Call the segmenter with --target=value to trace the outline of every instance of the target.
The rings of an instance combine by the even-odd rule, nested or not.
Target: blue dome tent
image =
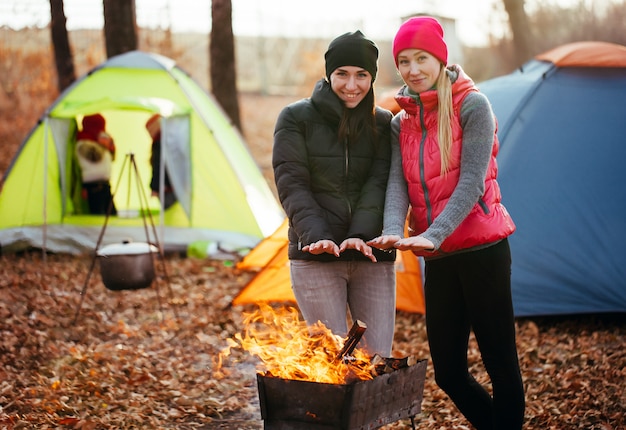
[[[604,42],[579,42],[561,46],[538,56],[513,73],[480,83],[479,87],[491,100],[498,122],[498,131],[501,147],[498,157],[499,179],[504,203],[517,225],[517,230],[510,238],[513,259],[512,274],[513,299],[516,316],[528,316],[626,312],[626,47]]]

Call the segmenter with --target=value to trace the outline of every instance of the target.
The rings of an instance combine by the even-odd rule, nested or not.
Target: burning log
[[[344,339],[334,334],[320,322],[309,326],[300,317],[298,310],[294,308],[285,308],[273,309],[268,305],[261,305],[257,311],[244,315],[245,331],[235,335],[233,339],[227,339],[228,345],[220,354],[220,362],[229,355],[232,348],[242,348],[261,359],[260,367],[266,375],[282,378],[327,383],[344,383],[348,381],[372,379],[370,357],[365,351],[355,348],[366,327],[361,321],[355,323],[348,338]]]
[[[338,360],[345,360],[349,356],[351,356],[358,343],[362,337],[367,327],[365,323],[359,320],[356,320],[348,334],[347,338],[345,339],[343,347],[340,351],[338,355]]]
[[[395,358],[391,358],[383,357],[377,354],[372,357],[371,361],[372,367],[372,375],[375,377],[380,375],[387,374],[391,373],[397,370],[405,368],[414,365],[419,361],[413,357]]]

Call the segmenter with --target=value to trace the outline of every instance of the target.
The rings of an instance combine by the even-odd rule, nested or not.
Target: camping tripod
[[[146,241],[149,246],[155,246],[158,250],[160,258],[162,270],[169,289],[171,299],[173,295],[166,268],[164,251],[158,238],[153,218],[151,213],[148,209],[149,205],[147,196],[143,187],[137,166],[134,153],[128,153],[123,163],[117,183],[110,200],[102,229],[98,238],[88,274],[80,294],[80,299],[73,322],[76,323],[81,308],[85,297],[87,288],[96,263],[99,248],[105,233],[109,219],[113,206],[113,199],[120,185],[123,174],[128,162],[128,172],[129,176],[127,197],[130,199],[132,184],[132,179],[134,176],[140,200],[140,212],[142,217],[144,230],[146,235]],[[160,295],[158,276],[156,278],[156,290],[159,307],[162,315],[163,311]],[[151,257],[153,268],[155,265],[155,252],[148,251]],[[152,233],[155,240],[151,241],[150,233]],[[176,311],[174,307],[175,318],[179,318]],[[149,220],[151,231],[149,230],[147,217]]]

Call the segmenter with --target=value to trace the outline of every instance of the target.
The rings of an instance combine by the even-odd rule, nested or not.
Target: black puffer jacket
[[[356,143],[338,142],[338,126],[343,107],[341,100],[333,93],[328,83],[323,79],[316,84],[311,97],[291,104],[284,108],[278,118],[274,134],[273,165],[278,195],[289,219],[289,259],[335,261],[339,259],[330,254],[313,255],[299,250],[304,246],[327,238],[339,245],[347,238],[371,239],[381,234],[386,187],[390,163],[390,128],[391,112],[376,107],[377,138],[363,134]],[[359,251],[348,250],[340,256],[340,260],[368,260]],[[374,250],[377,261],[393,261],[396,254]]]

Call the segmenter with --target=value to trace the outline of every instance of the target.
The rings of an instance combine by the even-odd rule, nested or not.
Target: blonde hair
[[[452,130],[453,107],[452,98],[452,85],[446,70],[445,64],[441,63],[441,67],[439,76],[436,85],[438,96],[438,144],[441,156],[441,174],[445,175],[449,168],[451,155],[452,139],[453,141]]]

